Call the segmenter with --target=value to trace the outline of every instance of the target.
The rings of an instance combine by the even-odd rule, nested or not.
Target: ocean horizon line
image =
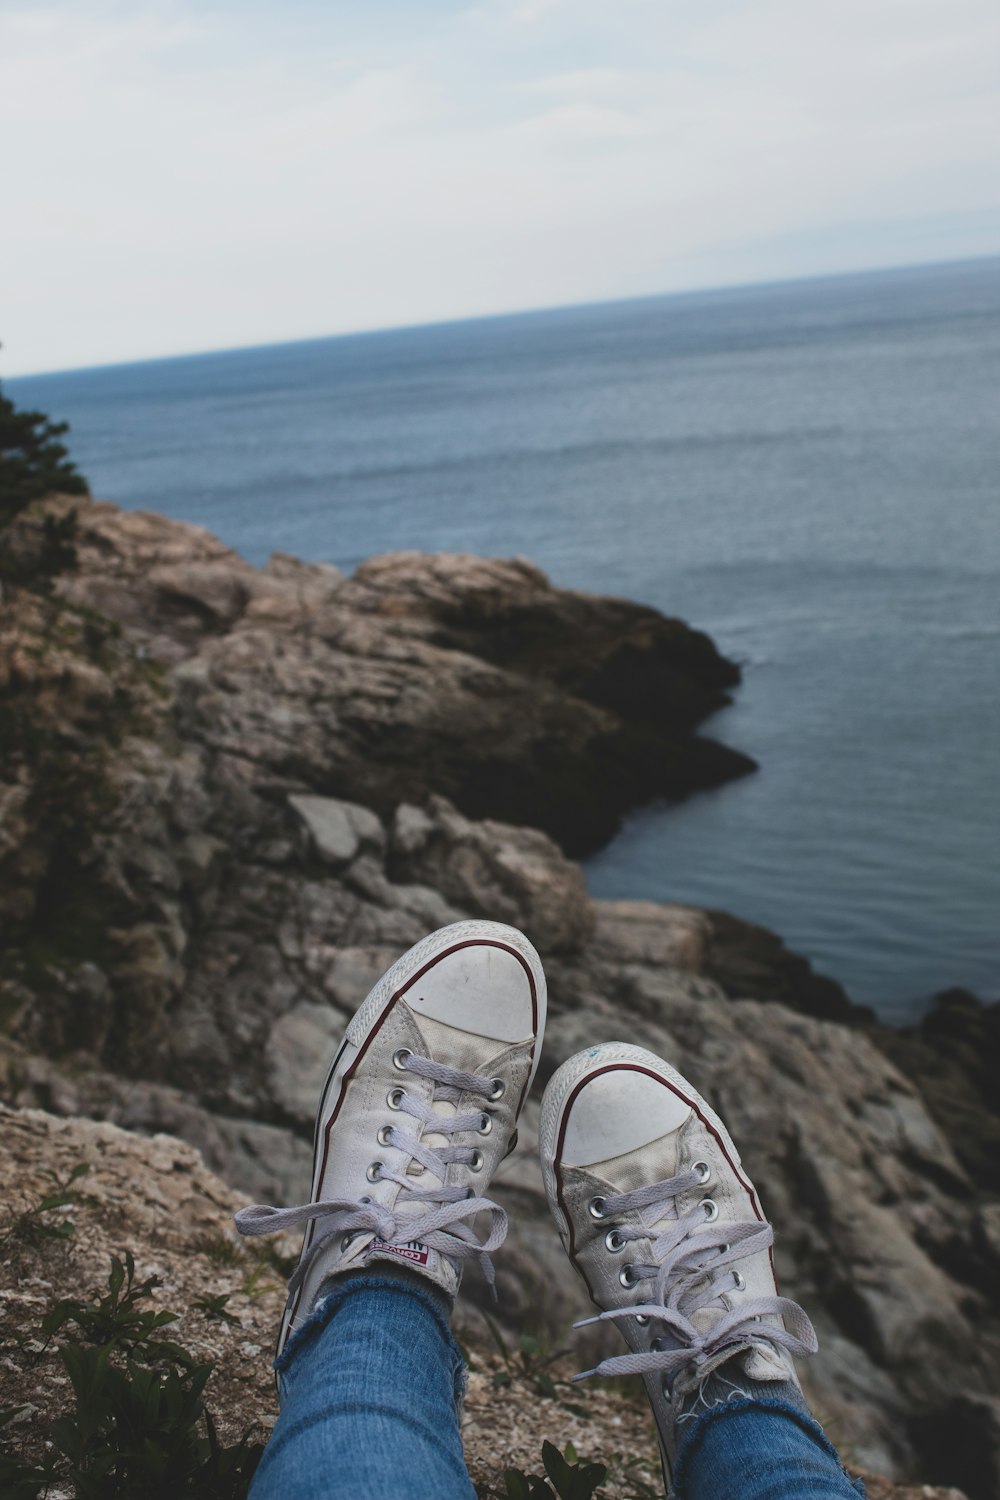
[[[798,286],[867,281],[909,273],[922,274],[985,266],[994,261],[1000,265],[1000,249],[990,254],[924,262],[906,262],[855,269],[711,285],[635,295],[545,305],[397,324],[390,324],[311,335],[116,360],[0,375],[0,379],[17,384],[60,377],[175,363],[220,359],[270,350],[281,351],[334,342],[371,339],[406,333],[423,333],[438,329],[530,319],[669,301],[686,302],[733,294],[763,293]]]

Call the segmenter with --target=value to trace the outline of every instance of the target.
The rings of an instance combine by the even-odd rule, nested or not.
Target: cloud
[[[993,157],[999,126],[1000,13],[990,0],[738,0],[540,3],[428,4],[248,0],[204,6],[192,0],[79,0],[60,6],[40,0],[19,9],[0,6],[0,129],[20,146],[5,161],[0,233],[4,355],[12,370],[40,369],[501,310],[1000,249],[1000,196]]]
[[[629,89],[630,73],[621,69],[597,67],[551,74],[536,78],[531,78],[517,85],[521,92],[546,96],[582,98],[589,99],[624,96]]]

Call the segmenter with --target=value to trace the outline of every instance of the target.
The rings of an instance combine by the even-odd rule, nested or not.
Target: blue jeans
[[[278,1363],[282,1408],[251,1488],[250,1500],[421,1500],[475,1500],[475,1492],[465,1466],[459,1427],[465,1375],[463,1360],[449,1329],[445,1297],[416,1279],[374,1274],[341,1278],[304,1327],[292,1338]],[[673,1487],[678,1500],[859,1500],[834,1451],[792,1387],[780,1387],[782,1398],[773,1399],[774,1387],[761,1386],[761,1396],[739,1397],[692,1411],[684,1421]]]

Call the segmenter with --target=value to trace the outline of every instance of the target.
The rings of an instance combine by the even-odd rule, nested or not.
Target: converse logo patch
[[[385,1252],[396,1255],[405,1260],[421,1265],[427,1265],[429,1254],[428,1247],[418,1242],[409,1242],[400,1245],[389,1243],[376,1236],[364,1252],[365,1258],[375,1251]]]

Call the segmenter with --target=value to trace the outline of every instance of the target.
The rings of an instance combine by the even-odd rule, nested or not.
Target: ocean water
[[[1000,260],[660,298],[347,337],[8,381],[8,393],[72,422],[71,448],[97,495],[204,524],[255,563],[277,549],[350,567],[370,554],[401,547],[528,555],[561,584],[641,599],[704,628],[745,667],[744,685],[707,731],[758,758],[760,773],[676,807],[647,807],[586,868],[594,893],[715,905],[769,926],[890,1021],[917,1017],[935,990],[958,984],[995,998],[1000,954]]]

